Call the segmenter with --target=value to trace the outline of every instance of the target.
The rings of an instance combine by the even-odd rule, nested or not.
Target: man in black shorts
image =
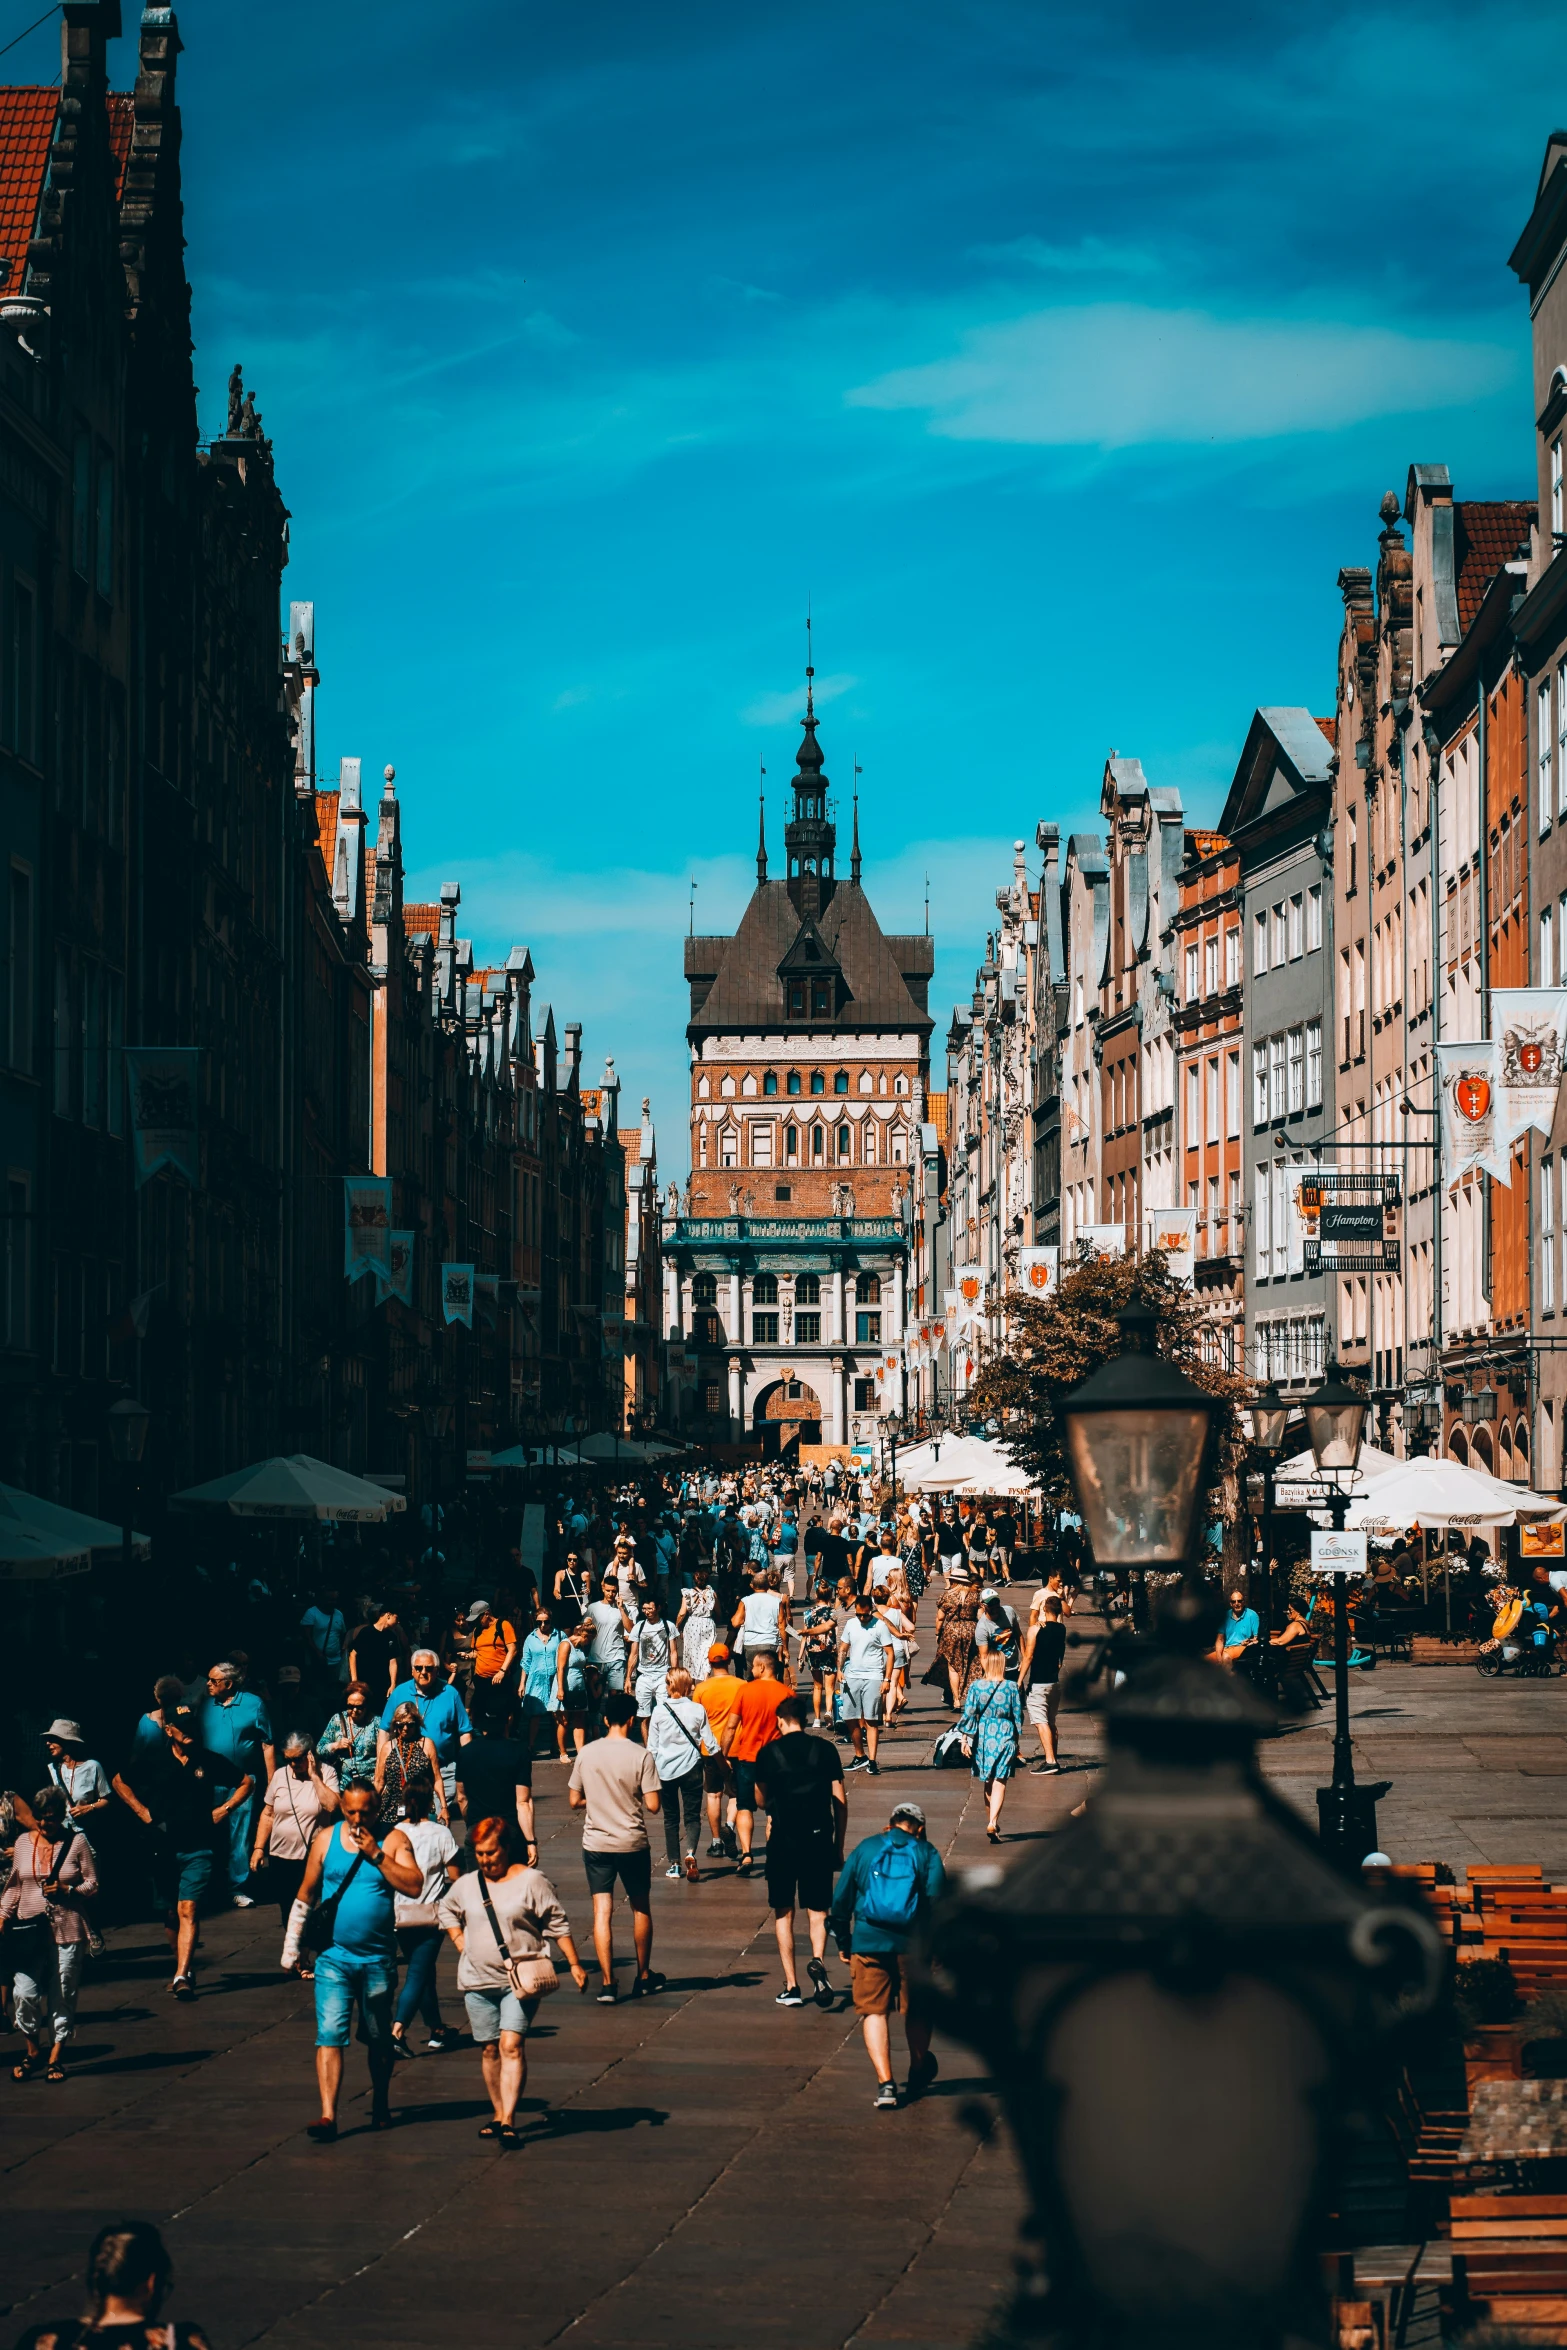
[[[804,2005],[795,1968],[794,1931],[796,1902],[807,1912],[811,1954],[808,1969],[817,2005],[830,2007],[834,1994],[825,1967],[827,1921],[833,1894],[833,1876],[843,1857],[847,1809],[840,1757],[831,1743],[805,1733],[805,1703],[799,1696],[790,1696],[777,1707],[778,1737],[762,1748],[753,1765],[770,1815],[765,1870],[785,1984],[775,2004],[792,2008]]]
[[[471,1835],[472,1827],[485,1818],[515,1819],[527,1845],[526,1857],[531,1866],[537,1863],[538,1851],[531,1783],[533,1759],[529,1746],[518,1740],[478,1733],[459,1749],[457,1764],[460,1809]]]
[[[603,1702],[606,1735],[578,1752],[568,1785],[570,1807],[584,1810],[583,1856],[593,1909],[593,1939],[601,1976],[600,2004],[616,2003],[612,1926],[615,1883],[620,1881],[631,1907],[637,1971],[631,1994],[638,1997],[663,1990],[664,1978],[652,1971],[651,1856],[646,1817],[660,1810],[660,1779],[650,1753],[628,1735],[636,1714],[634,1700],[623,1692],[611,1692]]]

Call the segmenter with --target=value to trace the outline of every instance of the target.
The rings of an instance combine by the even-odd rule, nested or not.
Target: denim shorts
[[[502,2032],[524,2035],[532,2019],[528,2011],[537,2007],[535,2001],[522,2002],[508,1986],[505,1990],[466,1990],[463,1995],[474,2043],[481,2046],[496,2042]]]
[[[314,1989],[317,2046],[343,2048],[348,2045],[353,2006],[357,2001],[360,2013],[360,2037],[368,2044],[390,2044],[393,2000],[398,1979],[394,1958],[361,1956],[332,1945],[314,1956]]]
[[[879,1723],[882,1717],[883,1682],[879,1673],[874,1680],[846,1676],[841,1684],[841,1719],[847,1721],[859,1720],[870,1723]]]
[[[188,1851],[177,1851],[172,1846],[162,1845],[154,1852],[153,1871],[158,1899],[162,1907],[171,1909],[181,1902],[198,1903],[209,1887],[213,1872],[213,1854],[210,1846]]]

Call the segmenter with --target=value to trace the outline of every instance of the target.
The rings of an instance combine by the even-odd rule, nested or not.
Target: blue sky
[[[1532,491],[1526,306],[1504,260],[1530,205],[1545,134],[1567,106],[1540,78],[1560,21],[1546,5],[1041,5],[1038,0],[801,0],[647,6],[274,0],[264,13],[196,0],[181,9],[188,235],[204,424],[214,425],[232,359],[246,362],[294,518],[288,593],[316,601],[323,754],[397,765],[415,885],[456,878],[481,953],[526,940],[558,1019],[582,1017],[589,1067],[615,1053],[628,1116],[651,1090],[669,1164],[683,1165],[685,1081],[680,943],[694,874],[700,927],[732,924],[753,872],[758,764],[765,762],[775,848],[797,733],[804,605],[814,604],[827,768],[844,796],[860,759],[867,882],[887,927],[918,927],[930,871],[939,1021],[967,990],[1012,848],[1041,818],[1092,826],[1104,753],[1114,745],[1211,823],[1255,703],[1330,705],[1341,563],[1374,560],[1377,501],[1414,460],[1447,460],[1461,497]],[[10,54],[15,79],[52,73],[48,30]]]

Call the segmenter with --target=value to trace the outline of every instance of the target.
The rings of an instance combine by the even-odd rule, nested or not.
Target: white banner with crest
[[[1032,1297],[1042,1300],[1053,1297],[1058,1286],[1060,1255],[1059,1247],[1054,1244],[1020,1248],[1018,1268],[1019,1285]]]
[[[1439,1043],[1434,1046],[1439,1083],[1439,1105],[1444,1182],[1451,1188],[1472,1171],[1489,1172],[1510,1188],[1513,1129],[1505,1109],[1501,1079],[1502,1051],[1501,1041],[1478,1040],[1466,1043]]]
[[[1193,1287],[1195,1268],[1195,1239],[1198,1211],[1195,1207],[1170,1207],[1145,1211],[1145,1246],[1150,1251],[1162,1251],[1166,1256],[1172,1278],[1187,1289]]]

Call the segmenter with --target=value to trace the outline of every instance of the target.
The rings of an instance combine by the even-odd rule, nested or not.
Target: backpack
[[[873,1861],[865,1887],[855,1908],[858,1921],[887,1930],[907,1932],[913,1928],[924,1891],[916,1854],[916,1839],[900,1830],[894,1832]]]

